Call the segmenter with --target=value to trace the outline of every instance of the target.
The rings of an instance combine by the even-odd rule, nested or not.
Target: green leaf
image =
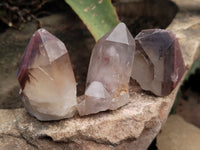
[[[116,12],[114,8],[111,3],[111,0],[65,0],[72,8],[77,14],[85,24],[97,42],[98,38],[99,39],[109,31],[116,26],[119,22]]]

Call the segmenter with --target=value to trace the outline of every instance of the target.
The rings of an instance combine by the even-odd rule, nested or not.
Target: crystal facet
[[[134,62],[132,72],[132,78],[136,80],[144,90],[152,91],[155,95],[161,96],[165,96],[169,94],[176,86],[179,81],[183,75],[185,71],[185,67],[178,41],[173,33],[170,31],[158,29],[151,29],[147,30],[143,30],[135,37],[136,43],[136,50]]]
[[[22,58],[17,75],[22,91],[22,99],[24,103],[25,107],[29,113],[35,117],[40,120],[55,120],[72,117],[76,110],[76,84],[68,52],[63,42],[44,29],[38,29],[33,36],[30,41]]]
[[[132,36],[124,23],[119,23],[116,27],[100,39],[96,44],[94,48],[91,56],[86,85],[85,98],[82,102],[78,104],[78,109],[80,116],[84,115],[93,114],[101,111],[110,110],[114,110],[124,105],[129,102],[129,98],[128,85],[131,73],[133,63],[135,47],[135,42]]]

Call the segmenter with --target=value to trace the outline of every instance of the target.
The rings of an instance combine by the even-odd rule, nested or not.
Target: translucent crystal
[[[18,75],[18,79],[21,86],[22,92],[22,97],[25,107],[29,113],[35,117],[40,120],[55,120],[72,117],[74,115],[77,102],[76,101],[76,84],[70,60],[69,55],[64,43],[44,29],[39,29],[35,33],[30,41],[22,58],[17,75]]]
[[[80,115],[84,115],[93,114],[101,111],[110,110],[114,110],[124,105],[129,102],[129,94],[128,90],[129,86],[128,85],[131,73],[134,56],[135,42],[132,36],[124,23],[119,23],[115,28],[100,39],[96,44],[92,52],[87,78],[85,97],[84,101],[78,104],[78,110]]]
[[[136,80],[144,90],[150,91],[159,96],[164,96],[169,94],[176,86],[179,81],[183,75],[185,71],[185,67],[178,41],[175,36],[172,32],[166,30],[156,29],[150,29],[148,30],[144,30],[139,33],[135,38],[136,42],[136,50],[134,62],[132,72],[132,78]]]

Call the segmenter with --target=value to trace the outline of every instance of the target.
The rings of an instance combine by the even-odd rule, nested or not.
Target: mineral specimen
[[[170,31],[158,29],[150,29],[148,30],[144,30],[139,33],[135,38],[136,42],[136,50],[134,62],[132,70],[132,78],[136,80],[144,90],[152,91],[156,96],[165,96],[169,94],[176,86],[179,81],[183,75],[185,71],[185,67],[178,41],[173,33]]]
[[[135,47],[135,43],[134,39],[128,30],[124,23],[119,23],[116,27],[100,39],[96,44],[92,52],[87,78],[85,95],[85,99],[77,106],[80,116],[97,113],[101,111],[110,110],[114,110],[124,105],[129,102],[129,94],[128,90],[129,86],[128,85],[131,73],[133,63]]]
[[[38,29],[33,36],[30,41],[24,53],[20,63],[18,72],[17,74],[19,82],[21,86],[22,93],[22,99],[24,103],[25,107],[29,113],[37,118],[37,119],[45,121],[50,120],[55,120],[72,117],[76,110],[76,84],[70,60],[68,52],[63,42],[44,29]]]

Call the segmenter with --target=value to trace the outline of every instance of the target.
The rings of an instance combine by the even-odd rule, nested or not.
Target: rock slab
[[[55,122],[42,122],[38,121],[34,118],[29,116],[23,108],[15,109],[0,109],[0,146],[3,150],[9,149],[12,144],[15,150],[26,149],[42,149],[40,150],[49,149],[57,149],[86,150],[84,149],[91,150],[95,149],[98,150],[143,150],[147,149],[149,145],[158,133],[165,122],[172,106],[178,89],[179,84],[169,96],[161,98],[156,97],[143,92],[136,86],[131,86],[130,91],[130,103],[115,111],[108,111],[85,117],[76,116],[72,119],[68,119]],[[184,60],[188,71],[194,61],[200,53],[200,17],[197,13],[180,9],[181,10],[168,28],[174,32],[179,40]],[[198,3],[195,1],[190,1],[190,5],[198,7]],[[78,100],[82,99],[84,97],[79,97]],[[178,7],[182,8],[181,3]],[[6,141],[9,141],[10,145]]]

